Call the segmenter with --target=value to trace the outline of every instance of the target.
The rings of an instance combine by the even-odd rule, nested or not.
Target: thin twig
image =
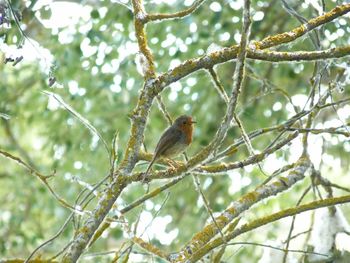
[[[216,220],[210,207],[209,201],[207,199],[204,194],[203,190],[202,190],[200,182],[198,176],[195,174],[193,174],[193,180],[195,184],[196,189],[201,197],[203,201],[205,207],[212,220],[216,226],[220,234],[224,241],[225,243],[225,238],[223,233],[222,233],[221,229]]]
[[[58,237],[59,237],[66,228],[71,220],[74,220],[74,217],[75,213],[71,213],[69,217],[67,218],[65,222],[57,233],[52,237],[38,246],[30,255],[27,259],[28,263],[30,260],[30,258],[32,258],[36,252],[43,248],[44,247],[49,244]],[[52,260],[56,258],[66,250],[70,245],[72,241],[69,242],[69,243],[54,256],[49,260]],[[101,186],[101,184],[107,180],[108,176],[104,178],[98,183],[96,185],[90,192],[91,193]],[[83,205],[87,198],[88,198],[89,194],[85,196],[79,204],[80,206]],[[82,209],[82,211],[84,210],[87,205],[86,203],[85,205]],[[77,200],[75,206],[76,207],[77,205]],[[83,190],[82,193],[84,192]]]
[[[251,142],[248,135],[247,134],[245,130],[242,122],[239,118],[235,112],[233,116],[234,117],[234,121],[235,120],[240,131],[243,139],[250,155],[251,156],[255,155],[255,151],[254,150]],[[260,162],[255,163],[258,165],[259,169],[262,173],[264,175],[267,177],[269,176],[264,172],[262,166],[261,168]]]
[[[12,144],[18,151],[20,155],[22,155],[28,164],[35,169],[37,169],[37,168],[32,159],[29,155],[27,151],[19,144],[12,131],[9,120],[3,119],[5,120],[2,120],[4,125],[4,129]]]
[[[312,252],[311,252],[304,250],[285,249],[274,246],[259,243],[251,242],[231,242],[233,243],[228,243],[228,245],[246,245],[259,246],[269,248],[276,250],[282,251],[286,253],[290,252],[295,253],[311,254],[326,257],[327,257],[328,259],[329,255],[320,253]]]
[[[296,216],[295,214],[292,218],[292,222],[289,231],[288,236],[286,241],[285,250],[284,250],[285,252],[283,257],[283,261],[281,262],[285,263],[287,259],[288,252],[290,251],[289,248],[290,241],[292,236],[292,234],[294,227]],[[311,189],[310,185],[309,187],[305,189],[305,190],[302,194],[297,203],[296,206],[299,206],[304,198]]]
[[[24,262],[24,263],[28,263],[37,251],[38,251],[43,247],[47,245],[57,238],[65,229],[68,224],[71,220],[73,216],[74,213],[71,213],[69,217],[66,220],[57,233],[49,239],[44,242],[35,249],[32,252]]]
[[[156,96],[157,102],[159,106],[160,111],[161,111],[168,122],[169,125],[172,125],[173,123],[173,121],[168,111],[167,110],[165,105],[162,99],[161,95],[158,95]]]
[[[48,189],[49,191],[58,202],[64,207],[69,209],[74,212],[80,213],[83,211],[80,211],[75,208],[71,205],[69,204],[57,194],[56,193],[52,188],[46,180],[54,175],[50,175],[46,176],[42,174],[28,164],[20,158],[0,149],[0,155],[15,161],[23,167],[27,169],[30,173],[35,175]]]
[[[137,199],[119,211],[122,214],[124,214],[144,203],[145,201],[150,199],[158,195],[164,191],[164,190],[168,189],[176,184],[187,176],[185,173],[184,175],[180,176],[161,186],[156,188],[150,192]],[[110,225],[112,221],[116,221],[120,218],[118,216],[114,216],[108,220],[105,221],[94,234],[89,245],[90,246],[95,242]]]
[[[214,86],[218,92],[220,96],[225,102],[228,106],[229,102],[229,98],[218,76],[213,67],[210,67],[208,70],[208,71],[210,74],[215,85]]]
[[[205,0],[196,0],[189,8],[185,9],[185,10],[170,14],[148,14],[145,20],[145,22],[148,22],[160,20],[161,21],[171,19],[177,19],[185,17],[191,14],[199,8],[200,6]]]
[[[107,153],[109,157],[109,160],[111,160],[111,154],[108,145],[99,131],[84,117],[79,113],[71,106],[63,100],[63,99],[60,95],[44,90],[42,93],[52,98],[53,98],[61,105],[80,122],[89,130],[99,138],[102,142]]]

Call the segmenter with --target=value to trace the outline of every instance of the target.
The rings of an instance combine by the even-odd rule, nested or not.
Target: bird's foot
[[[171,169],[175,170],[176,169],[180,166],[177,162],[171,159],[168,159],[168,163],[171,168]]]

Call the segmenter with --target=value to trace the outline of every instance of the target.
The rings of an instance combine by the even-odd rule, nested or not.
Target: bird
[[[154,162],[160,158],[169,158],[174,157],[183,152],[184,152],[187,147],[191,144],[192,140],[193,128],[193,124],[196,123],[191,116],[183,115],[175,120],[173,124],[164,131],[159,140],[155,149],[151,162],[150,162],[146,171],[144,177],[148,174]]]

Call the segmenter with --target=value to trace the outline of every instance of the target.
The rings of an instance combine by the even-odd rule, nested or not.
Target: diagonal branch
[[[48,189],[53,196],[62,206],[67,208],[74,212],[81,212],[71,205],[69,204],[56,193],[50,185],[47,180],[54,175],[50,175],[46,176],[42,174],[28,164],[26,163],[20,158],[0,149],[0,155],[1,155],[7,158],[15,161],[23,167],[27,169],[30,173],[35,175]]]
[[[295,168],[285,177],[280,178],[279,180],[275,181],[270,184],[259,187],[254,191],[243,196],[238,200],[234,202],[223,212],[216,219],[217,224],[218,224],[222,230],[225,227],[242,213],[254,205],[263,200],[286,190],[299,181],[303,179],[306,172],[310,166],[310,161],[306,158],[300,158]],[[214,237],[218,234],[218,230],[215,224],[211,223],[204,227],[200,232],[196,233],[189,243],[179,252],[171,256],[173,261],[183,261],[189,258],[198,251],[199,251]]]
[[[183,179],[187,175],[183,175],[178,177],[167,183],[161,186],[156,188],[148,193],[145,194],[128,205],[119,211],[122,214],[124,214],[144,203],[145,201],[154,197],[176,184]],[[90,245],[91,246],[102,234],[111,224],[110,220],[106,220],[99,228],[95,233],[91,240]],[[110,219],[114,220],[118,220],[118,216],[115,216]]]
[[[161,83],[156,91],[157,93],[161,91],[170,84],[198,70],[203,69],[210,68],[217,64],[223,63],[236,58],[239,48],[237,44],[228,48],[223,48],[218,51],[207,54],[199,58],[195,58],[187,60],[178,66],[159,76],[156,80]],[[349,12],[350,12],[350,4],[345,4],[336,7],[330,11],[322,15],[310,20],[305,24],[290,31],[268,37],[260,41],[254,42],[255,48],[248,49],[247,57],[254,59],[254,57],[250,54],[250,50],[258,53],[258,49],[264,49],[279,45],[284,43],[288,43],[298,38],[317,27],[327,23]],[[304,59],[298,58],[299,61]],[[348,51],[345,55],[349,55]]]
[[[136,237],[132,238],[132,241],[137,244],[144,249],[152,254],[156,255],[161,258],[164,259],[168,258],[167,257],[167,255],[162,251],[161,250],[150,243],[146,242],[140,238],[139,237]]]
[[[224,163],[216,164],[212,165],[200,166],[191,170],[198,173],[211,173],[211,174],[223,172],[240,168],[260,162],[266,158],[266,157],[280,149],[284,146],[287,145],[294,139],[298,136],[298,132],[294,132],[288,136],[277,143],[272,147],[267,148],[263,152],[250,156],[244,160],[230,163]],[[156,172],[149,176],[152,179],[167,179],[175,177],[185,172],[189,172],[190,170],[187,170],[185,165],[181,165],[180,167],[174,170],[173,169],[169,170]],[[136,181],[142,180],[142,173],[135,173],[129,180]]]
[[[229,103],[229,99],[227,94],[218,76],[213,67],[212,67],[208,69],[209,72],[215,85],[214,85],[220,96],[225,102],[227,104]]]
[[[230,110],[226,115],[218,132],[211,144],[189,161],[187,165],[179,168],[175,171],[179,174],[195,167],[206,159],[212,153],[213,147],[219,145],[225,136],[231,120],[232,113],[235,109],[244,74],[244,63],[246,55],[246,51],[247,39],[244,32],[249,32],[243,29],[242,35],[241,48],[237,46],[229,48],[225,48],[217,52],[211,53],[201,58],[186,61],[186,62],[170,71],[156,78],[154,63],[152,54],[147,44],[145,28],[145,20],[147,15],[143,8],[142,0],[132,0],[134,12],[135,30],[140,51],[145,57],[148,64],[145,76],[145,82],[144,86],[141,90],[137,105],[131,116],[131,124],[130,137],[126,149],[124,157],[119,170],[115,172],[113,180],[107,187],[92,214],[78,231],[68,251],[63,258],[62,262],[74,262],[79,258],[96,230],[112,207],[115,201],[123,190],[135,177],[129,176],[138,160],[138,156],[143,140],[146,123],[150,108],[156,95],[164,89],[169,84],[197,70],[210,67],[216,64],[225,62],[234,58],[238,58],[236,66],[235,80],[230,103]],[[301,33],[295,34],[293,39],[288,35],[282,35],[278,38],[270,37],[271,41],[269,42],[265,39],[261,46],[270,47],[266,43],[276,45],[290,41],[296,39],[307,32],[318,26],[328,22],[350,11],[350,4],[346,4],[338,7],[329,12],[324,15],[309,21],[307,25],[300,28]]]
[[[237,58],[238,48],[237,46],[228,47],[224,48],[218,51],[207,54],[199,58],[189,59],[178,66],[164,73],[156,79],[161,82],[161,86],[157,92],[162,91],[165,87],[174,82],[185,77],[194,72],[203,69],[211,68],[218,64],[224,63]],[[311,61],[344,57],[350,55],[350,45],[334,48],[318,51],[303,51],[287,52],[269,51],[247,48],[247,58],[257,60],[275,62],[298,61]]]
[[[115,201],[124,189],[126,185],[125,180],[123,176],[116,176],[108,187],[107,187],[94,210],[92,211],[92,215],[86,220],[84,224],[78,231],[68,250],[62,258],[62,262],[65,263],[76,262],[88,244],[94,233],[112,207]]]
[[[173,19],[177,19],[185,17],[196,11],[205,0],[196,0],[190,7],[182,11],[176,12],[177,13],[164,14],[158,13],[152,14],[148,14],[145,20],[145,23],[159,20],[163,21],[164,20]]]
[[[203,172],[218,173],[239,168],[248,165],[261,161],[268,155],[278,150],[285,145],[286,145],[298,135],[297,133],[293,133],[281,140],[275,145],[266,149],[261,153],[251,156],[244,160],[226,164],[220,164],[200,166],[196,165],[195,166],[189,165],[189,163],[185,164],[181,163],[178,168],[155,172],[150,175],[150,179],[161,179],[172,178],[180,175],[185,172],[194,171],[199,173]],[[249,139],[255,138],[263,134],[274,131],[292,130],[299,131],[299,128],[293,127],[292,126],[295,122],[308,115],[318,111],[319,109],[323,109],[335,105],[339,105],[348,102],[350,98],[345,98],[334,103],[320,104],[315,104],[311,109],[302,111],[293,116],[286,121],[274,126],[260,129],[253,131],[248,134]],[[219,160],[234,153],[238,150],[238,147],[244,143],[243,138],[237,138],[234,143],[217,155],[217,158],[208,159],[204,164],[217,160]],[[131,181],[140,181],[142,178],[142,173],[137,172],[127,179]],[[149,154],[142,152],[139,157],[143,160],[150,160],[152,156]],[[190,164],[194,163],[196,161],[195,157],[190,159]],[[308,131],[308,129],[300,129],[301,133]],[[335,132],[332,130],[326,129],[325,132]],[[326,94],[322,99],[322,101],[329,96]],[[316,133],[321,133],[320,131],[316,130]],[[166,164],[166,163],[167,162],[160,162]],[[346,136],[348,134],[342,134]],[[340,128],[338,127],[334,129]]]
[[[331,198],[315,201],[302,205],[292,208],[286,209],[270,215],[260,218],[253,221],[245,224],[226,235],[226,240],[231,240],[236,237],[242,234],[252,230],[284,218],[298,214],[303,212],[317,209],[323,207],[333,206],[338,204],[349,203],[350,201],[350,195],[347,195],[339,197]],[[220,246],[224,244],[221,237],[210,242],[204,246],[202,248],[198,253],[193,254],[191,258],[186,262],[195,262],[202,257],[207,253],[215,248]]]
[[[266,158],[266,157],[280,149],[284,146],[287,145],[298,136],[299,132],[296,132],[291,134],[284,139],[282,140],[272,147],[270,147],[260,153],[252,155],[251,155],[246,159],[242,161],[240,161],[229,163],[224,163],[216,164],[208,166],[202,166],[198,169],[207,173],[218,173],[227,171],[239,168],[253,164],[256,164],[260,162]]]
[[[343,4],[345,5],[340,5],[334,8],[330,11],[310,20],[304,24],[288,32],[281,33],[274,36],[269,36],[258,42],[254,42],[256,49],[264,49],[272,47],[278,45],[291,42],[300,37],[311,31],[319,26],[327,23],[342,15],[347,14],[350,10],[350,4]]]
[[[144,26],[145,11],[143,7],[142,0],[133,0],[134,20],[136,34],[140,51],[146,58],[147,62],[147,69],[145,73],[145,83],[142,90],[135,109],[131,117],[131,132],[128,143],[126,147],[124,158],[121,163],[119,170],[115,171],[112,182],[106,188],[102,196],[99,200],[97,205],[90,216],[79,230],[68,250],[63,257],[62,262],[66,263],[71,262],[76,262],[89,243],[95,232],[103,221],[117,199],[129,182],[126,177],[133,169],[138,160],[138,154],[143,141],[144,131],[148,114],[154,98],[156,94],[151,90],[152,85],[156,85],[151,79],[155,77],[153,57],[147,44]]]

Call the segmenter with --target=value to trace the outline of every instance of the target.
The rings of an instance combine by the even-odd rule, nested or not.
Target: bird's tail
[[[144,176],[147,176],[150,170],[153,165],[154,161],[155,163],[156,158],[154,157],[153,157],[147,168],[146,172],[145,172]]]

